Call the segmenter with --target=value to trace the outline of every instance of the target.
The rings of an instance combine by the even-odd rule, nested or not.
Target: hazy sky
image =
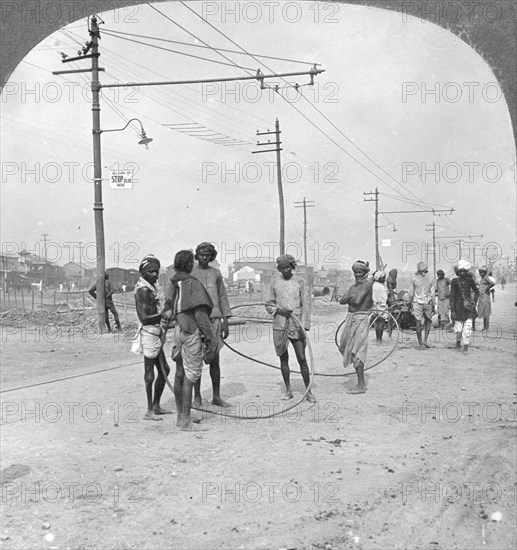
[[[102,135],[103,192],[107,266],[133,266],[150,251],[170,265],[175,252],[206,240],[217,244],[221,264],[231,263],[237,256],[278,255],[278,225],[278,200],[274,153],[254,154],[257,131],[273,130],[275,118],[280,119],[286,219],[286,242],[293,242],[288,251],[299,256],[303,246],[303,210],[293,206],[305,196],[316,204],[308,213],[309,262],[347,267],[358,257],[374,262],[374,203],[364,202],[363,192],[380,189],[380,211],[453,208],[457,211],[449,217],[426,214],[392,214],[380,216],[379,225],[395,224],[380,229],[380,239],[391,239],[391,247],[381,247],[382,259],[391,267],[412,270],[421,257],[422,243],[431,240],[424,224],[436,223],[437,236],[480,235],[477,258],[486,243],[497,242],[503,254],[513,256],[515,237],[515,147],[507,105],[486,62],[462,41],[438,26],[392,12],[359,6],[305,2],[268,7],[258,3],[158,3],[155,7],[186,30],[146,5],[101,14],[101,83],[222,78],[255,74],[259,66],[263,74],[304,71],[317,62],[326,72],[315,78],[316,87],[302,86],[301,94],[292,88],[261,91],[255,81],[222,84],[103,89],[101,128],[122,128],[131,117],[140,117],[148,135],[154,139],[147,150],[138,144],[138,127]],[[2,240],[4,251],[26,248],[41,251],[43,233],[52,241],[48,257],[66,263],[75,242],[86,244],[82,260],[94,260],[91,108],[87,74],[53,76],[51,71],[89,67],[89,61],[61,64],[60,51],[72,56],[87,39],[86,21],[78,21],[42,41],[17,68],[3,92],[1,105],[2,169]],[[118,35],[249,69],[217,64],[109,36],[109,30],[215,47],[292,60],[287,61],[223,52],[229,61],[211,50],[124,35]],[[164,124],[193,124],[245,143],[234,147],[216,144],[166,128]],[[131,190],[110,189],[109,168],[136,168],[138,181]],[[448,268],[458,252],[441,248],[438,264]],[[288,83],[308,84],[309,76],[287,77]],[[188,7],[201,14],[227,38],[199,19]],[[287,86],[277,77],[268,83]]]

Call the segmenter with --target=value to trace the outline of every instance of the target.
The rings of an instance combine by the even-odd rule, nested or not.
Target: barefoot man
[[[289,340],[294,349],[306,389],[310,383],[310,375],[305,353],[306,341],[305,331],[310,330],[310,302],[307,296],[304,280],[293,276],[293,271],[296,267],[296,262],[293,256],[285,254],[277,258],[277,270],[281,273],[281,277],[273,280],[269,289],[266,308],[269,313],[274,315],[273,324],[273,339],[276,353],[280,358],[281,371],[286,388],[284,400],[293,398],[290,380],[288,346]],[[310,389],[305,398],[310,402],[317,402]],[[291,317],[294,316],[301,322],[302,328]]]
[[[212,244],[207,241],[197,245],[195,257],[198,263],[193,269],[191,275],[200,280],[212,299],[213,307],[210,317],[212,328],[217,346],[217,351],[210,365],[210,375],[212,383],[213,393],[212,404],[221,407],[230,407],[231,405],[222,400],[220,396],[220,381],[221,377],[220,364],[220,352],[224,344],[223,340],[227,338],[229,333],[228,319],[232,314],[222,276],[219,270],[208,265],[217,257],[217,252]],[[202,407],[201,389],[201,377],[194,386],[194,407],[198,408]]]
[[[172,319],[176,321],[173,339],[172,357],[176,364],[176,371],[174,383],[174,390],[177,413],[177,425],[184,431],[194,431],[198,429],[192,422],[191,413],[193,387],[201,375],[203,363],[210,364],[213,359],[217,349],[217,342],[213,335],[212,326],[209,317],[213,308],[213,303],[207,291],[201,282],[190,274],[194,265],[194,254],[188,250],[182,250],[177,253],[174,260],[174,268],[176,272],[166,293],[166,310],[171,312]]]
[[[373,290],[373,281],[368,281],[368,274],[370,270],[368,262],[358,260],[351,266],[356,282],[345,293],[340,300],[340,305],[348,304],[348,314],[343,327],[339,349],[343,357],[343,365],[345,369],[351,361],[357,373],[358,381],[357,385],[348,391],[349,394],[360,394],[365,393],[367,389],[364,378],[364,366],[366,361],[368,346],[368,336],[370,320],[370,310],[373,306],[372,294]]]
[[[413,314],[416,320],[416,333],[419,346],[419,350],[431,347],[427,343],[431,327],[434,308],[434,299],[435,291],[433,278],[428,272],[427,266],[425,262],[419,262],[417,265],[417,272],[412,276],[410,286],[408,298],[413,310]],[[422,341],[422,329],[424,329],[424,338]]]
[[[162,364],[168,376],[170,370],[163,349],[163,345],[165,337],[165,331],[160,324],[166,321],[159,312],[159,303],[156,283],[158,279],[160,267],[160,262],[154,255],[148,255],[141,262],[139,267],[140,277],[135,287],[135,297],[136,311],[141,324],[135,339],[140,343],[138,352],[144,354],[144,364],[145,372],[144,377],[146,389],[148,409],[143,419],[150,420],[163,420],[159,415],[172,413],[160,407],[160,401],[165,385],[165,380],[161,366]],[[154,369],[155,365],[158,373],[154,388],[154,400],[153,393]]]

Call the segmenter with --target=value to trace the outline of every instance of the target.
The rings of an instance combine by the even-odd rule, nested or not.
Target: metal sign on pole
[[[110,170],[110,183],[111,189],[133,189],[133,180],[134,170]]]

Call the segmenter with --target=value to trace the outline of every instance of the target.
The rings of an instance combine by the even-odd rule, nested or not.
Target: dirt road
[[[281,372],[245,360],[226,349],[222,351],[222,395],[235,406],[229,411],[251,416],[281,413],[268,420],[240,420],[203,413],[204,433],[184,433],[176,429],[174,416],[166,416],[162,422],[144,422],[145,400],[142,357],[130,354],[128,340],[114,335],[73,335],[57,329],[2,326],[2,522],[0,540],[4,549],[142,549],[284,548],[295,549],[499,549],[516,547],[516,466],[515,285],[497,295],[489,336],[476,332],[468,356],[453,349],[455,336],[442,331],[431,334],[432,349],[419,351],[414,335],[403,335],[395,353],[367,374],[368,393],[348,396],[345,390],[355,384],[355,377],[316,377],[313,388],[319,403],[283,413]],[[316,373],[344,373],[333,339],[335,329],[344,316],[344,307],[321,304],[316,308],[311,336]],[[267,324],[233,329],[229,342],[245,354],[277,364]],[[388,353],[393,343],[387,337],[381,347],[370,341],[370,362]],[[304,390],[296,363],[291,359],[296,400]],[[163,405],[174,410],[172,393],[166,387]],[[210,398],[210,380],[207,371],[203,376],[204,397]],[[50,383],[44,382],[94,371],[103,372]]]

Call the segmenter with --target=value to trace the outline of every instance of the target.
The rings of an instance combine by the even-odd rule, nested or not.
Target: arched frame
[[[514,0],[349,0],[344,4],[361,5],[399,12],[403,18],[415,17],[439,25],[455,34],[471,47],[487,62],[501,86],[509,109],[515,136],[517,133],[517,85],[517,5]],[[0,4],[0,53],[1,81],[3,87],[16,67],[29,51],[50,34],[61,28],[90,14],[142,4],[140,0],[3,0]],[[158,3],[171,0],[153,0]]]

